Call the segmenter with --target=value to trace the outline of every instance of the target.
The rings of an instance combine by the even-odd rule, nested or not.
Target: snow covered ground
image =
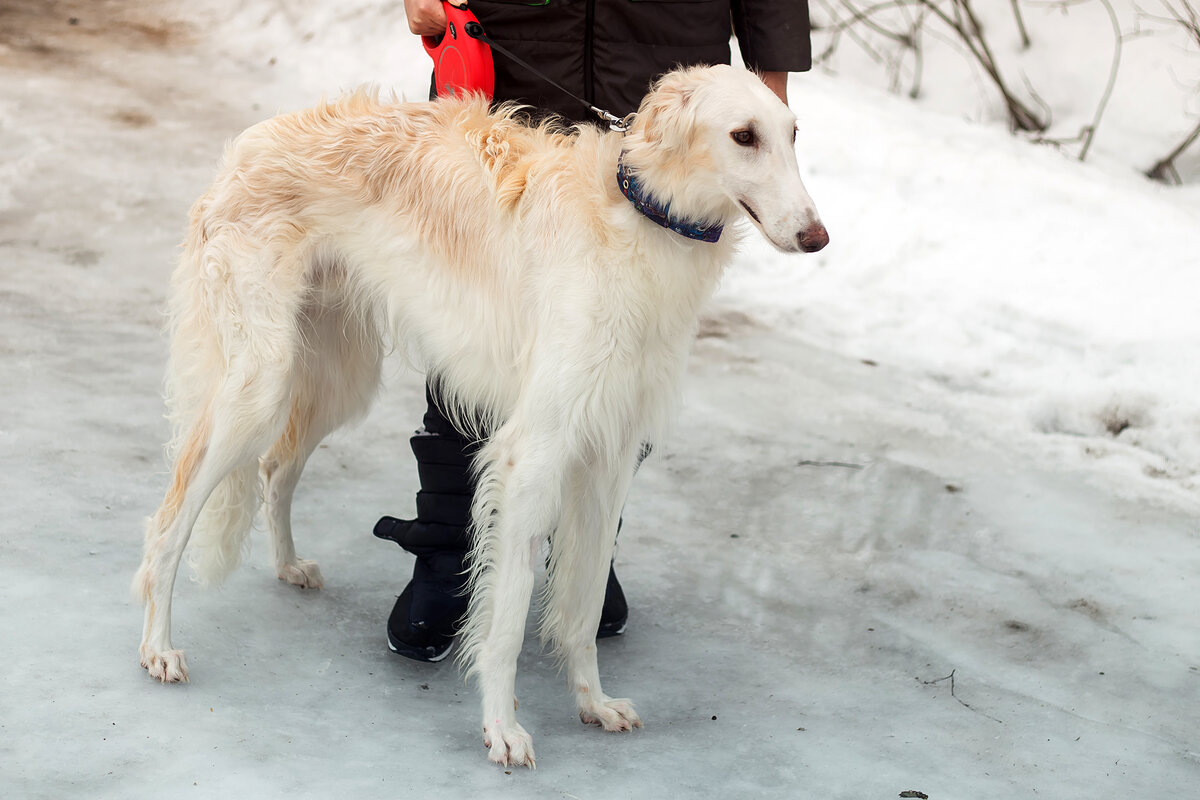
[[[1163,188],[1138,175],[1178,130],[1180,109],[1155,82],[1168,61],[1175,76],[1193,62],[1178,48],[1127,57],[1137,90],[1118,96],[1088,164],[1010,137],[995,118],[964,119],[936,92],[919,104],[880,90],[852,67],[793,78],[802,165],[834,241],[817,257],[786,258],[750,240],[702,325],[677,432],[645,465],[630,497],[617,565],[634,609],[628,634],[600,646],[606,689],[635,699],[648,727],[622,737],[579,726],[560,678],[530,639],[518,681],[524,723],[536,737],[539,770],[506,772],[485,762],[476,727],[477,701],[452,664],[417,665],[386,653],[381,625],[409,571],[409,556],[369,535],[380,513],[409,513],[416,480],[406,436],[419,422],[421,381],[395,364],[381,403],[362,426],[334,435],[310,462],[293,514],[302,555],[322,562],[328,589],[305,593],[277,583],[261,552],[217,592],[181,580],[175,608],[176,641],[188,650],[193,683],[162,688],[136,665],[141,616],[127,589],[141,552],[141,523],[163,493],[160,306],[188,206],[210,177],[224,140],[252,122],[369,80],[419,98],[427,85],[427,61],[405,29],[400,3],[213,2],[206,4],[11,0],[0,5],[0,613],[7,651],[0,666],[0,784],[6,797],[299,796],[888,798],[910,789],[940,799],[1186,797],[1200,787],[1200,500],[1199,186]],[[1099,47],[1073,39],[1024,55],[1031,68]],[[1066,96],[1094,74],[1081,65],[1052,90]]]

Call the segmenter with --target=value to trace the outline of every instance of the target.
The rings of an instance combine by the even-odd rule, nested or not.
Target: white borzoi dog
[[[794,148],[796,117],[752,74],[729,66],[669,72],[646,96],[627,134],[524,126],[512,107],[491,114],[484,99],[384,104],[366,92],[253,126],[229,144],[218,179],[193,207],[182,259],[173,277],[166,398],[173,427],[171,484],[146,533],[144,560],[133,585],[146,607],[140,662],[163,683],[187,680],[185,659],[169,639],[172,593],[180,558],[193,537],[192,561],[202,580],[219,580],[236,566],[261,495],[278,577],[301,587],[321,586],[318,565],[296,556],[289,519],[293,492],[306,460],[325,435],[366,412],[379,384],[382,357],[393,342],[427,372],[462,421],[481,418],[490,437],[477,457],[469,608],[460,651],[482,694],[484,741],[496,763],[534,765],[531,738],[517,721],[513,684],[542,543],[551,538],[542,632],[563,661],[581,719],[614,731],[642,725],[630,701],[610,698],[600,686],[595,641],[618,518],[642,443],[656,439],[675,404],[698,314],[734,253],[734,236],[719,237],[720,226],[745,214],[783,252],[817,251],[829,240],[799,176]]]

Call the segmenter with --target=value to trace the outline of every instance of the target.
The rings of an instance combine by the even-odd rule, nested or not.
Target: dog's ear
[[[652,88],[643,100],[636,116],[632,133],[637,133],[645,143],[657,149],[674,150],[687,149],[696,135],[694,95],[699,85],[696,68],[668,72]]]

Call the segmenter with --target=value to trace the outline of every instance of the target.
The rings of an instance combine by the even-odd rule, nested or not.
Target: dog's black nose
[[[820,222],[815,224],[797,234],[796,240],[798,245],[801,250],[807,253],[811,253],[816,252],[824,248],[829,243],[829,237],[826,229]]]

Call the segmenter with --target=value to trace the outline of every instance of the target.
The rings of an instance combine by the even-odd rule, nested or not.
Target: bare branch
[[[1003,78],[969,0],[951,0],[955,15],[953,19],[933,0],[919,0],[928,10],[956,33],[981,66],[1000,92],[1007,108],[1011,129],[1032,132],[1045,131],[1046,124],[1011,92]]]
[[[1022,44],[1022,49],[1027,50],[1031,47],[1031,41],[1022,16],[1019,6],[1019,0],[1011,0],[1012,9],[1021,38]]]
[[[1051,107],[1045,100],[1036,90],[1026,75],[1022,72],[1022,80],[1027,91],[1033,101],[1044,112],[1047,129],[1052,124],[1053,116],[1053,111]],[[1040,137],[1035,141],[1043,141]]]
[[[1157,16],[1146,12],[1139,8],[1138,10],[1141,15],[1153,20],[1175,25],[1180,28],[1193,39],[1196,44],[1200,47],[1200,12],[1190,4],[1190,0],[1179,0],[1180,5],[1177,9],[1172,0],[1160,0],[1161,4],[1167,9],[1168,17]]]
[[[1177,0],[1160,0],[1160,4],[1167,10],[1168,18],[1150,14],[1138,8],[1139,14],[1155,21],[1168,23],[1181,30],[1200,48],[1200,12],[1192,5],[1190,0]],[[1168,155],[1161,159],[1144,173],[1147,177],[1166,183],[1178,184],[1182,182],[1174,161],[1180,156],[1200,138],[1200,123],[1198,123]]]
[[[1113,54],[1108,81],[1106,87],[1091,124],[1087,129],[1087,134],[1079,155],[1079,161],[1084,161],[1090,148],[1094,136],[1112,94],[1116,81],[1122,53],[1122,36],[1117,16],[1109,0],[1099,0],[1108,13],[1113,30],[1114,39]]]
[[[1200,123],[1198,123],[1182,142],[1165,157],[1158,162],[1145,173],[1147,177],[1167,183],[1178,184],[1182,182],[1173,162],[1195,142],[1200,138]]]
[[[909,91],[909,98],[916,100],[920,94],[921,82],[923,74],[924,60],[924,53],[920,37],[923,29],[924,15],[923,10],[913,23],[911,35],[913,42],[914,68],[913,81]]]
[[[902,8],[907,0],[888,0],[860,10],[855,8],[848,0],[842,0],[843,5],[852,13],[842,24],[847,26],[861,21],[865,26],[886,38],[891,39],[905,47],[912,47],[912,41],[907,35],[889,30],[875,21],[872,17],[879,11],[891,8]]]
[[[1086,161],[1109,106],[1122,65],[1124,40],[1164,33],[1164,26],[1184,34],[1189,42],[1200,48],[1200,0],[1158,0],[1156,9],[1148,12],[1135,1],[1136,16],[1133,30],[1123,34],[1112,0],[1009,0],[1022,48],[1031,48],[1031,38],[1023,16],[1022,5],[1063,10],[1098,1],[1108,16],[1113,34],[1112,54],[1106,82],[1090,121],[1073,137],[1046,137],[1053,111],[1022,72],[1022,88],[1007,81],[987,34],[976,13],[974,0],[813,0],[826,19],[816,29],[830,37],[815,61],[828,62],[846,36],[889,74],[891,87],[896,92],[908,81],[908,95],[914,99],[921,94],[925,63],[925,46],[933,41],[945,42],[978,67],[971,72],[983,95],[991,93],[985,84],[990,83],[1003,101],[1011,130],[1033,133],[1032,141],[1076,149],[1079,161]],[[1200,123],[1196,124],[1169,153],[1144,173],[1163,182],[1180,182],[1175,161],[1200,140]]]

